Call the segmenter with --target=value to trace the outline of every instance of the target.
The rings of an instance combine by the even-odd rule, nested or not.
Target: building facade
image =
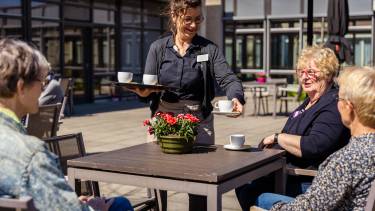
[[[75,81],[74,95],[76,102],[92,102],[96,99],[109,96],[109,82],[116,79],[117,71],[129,71],[134,73],[136,79],[142,76],[145,59],[151,42],[157,39],[168,27],[168,22],[166,17],[160,15],[162,10],[166,6],[166,1],[150,0],[0,0],[0,38],[8,37],[21,39],[34,44],[46,56],[54,71],[64,77],[73,77]]]
[[[225,49],[226,57],[234,70],[239,71],[252,73],[263,71],[270,75],[293,75],[296,62],[300,50],[306,45],[307,31],[307,0],[222,0],[223,16],[222,20],[223,26],[223,45]],[[350,17],[349,32],[346,36],[352,46],[354,53],[353,64],[361,66],[373,66],[374,62],[374,13],[372,9],[373,0],[348,0]],[[328,0],[314,0],[313,15],[314,13],[313,34],[313,44],[324,44],[328,37],[327,30],[327,14]]]

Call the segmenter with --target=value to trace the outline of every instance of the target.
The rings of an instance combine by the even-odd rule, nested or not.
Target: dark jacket
[[[337,102],[336,98],[338,93],[338,88],[333,87],[326,92],[326,93],[322,95],[317,103],[307,110],[303,111],[306,106],[309,102],[309,97],[292,113],[282,131],[282,133],[286,133],[301,136],[301,144],[302,158],[297,157],[287,152],[287,161],[297,166],[304,168],[311,166],[317,167],[322,162],[331,154],[347,144],[350,137],[350,130],[343,125],[337,106]],[[296,115],[298,111],[300,114]]]
[[[192,45],[200,49],[200,54],[208,54],[209,60],[203,63],[201,69],[206,69],[206,73],[202,71],[203,77],[206,77],[204,86],[206,90],[198,89],[192,91],[197,92],[205,92],[203,99],[198,99],[202,102],[204,115],[207,116],[212,110],[211,100],[215,97],[215,80],[221,88],[225,90],[228,99],[236,98],[243,104],[245,103],[243,89],[241,81],[236,76],[230,68],[219,48],[212,42],[200,36],[197,35],[193,38]],[[151,44],[147,58],[144,73],[147,74],[156,74],[160,77],[160,71],[164,58],[166,48],[171,47],[171,42],[173,45],[173,40],[172,36],[167,36],[167,37],[157,40]],[[159,101],[160,95],[154,94],[148,98],[152,101],[151,106],[152,111],[156,111]],[[173,87],[177,89],[182,87]]]

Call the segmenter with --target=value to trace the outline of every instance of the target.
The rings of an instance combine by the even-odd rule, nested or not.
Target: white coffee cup
[[[216,102],[214,106],[215,108],[219,109],[220,112],[232,112],[233,110],[233,101],[229,100],[220,100]]]
[[[131,82],[133,77],[133,73],[131,72],[119,72],[117,73],[118,81],[122,83],[127,83]]]
[[[143,84],[152,85],[158,84],[157,83],[157,75],[145,74],[143,74]]]
[[[232,147],[238,149],[242,147],[243,147],[243,146],[245,142],[245,135],[243,134],[232,134],[234,135],[230,135],[230,143]]]

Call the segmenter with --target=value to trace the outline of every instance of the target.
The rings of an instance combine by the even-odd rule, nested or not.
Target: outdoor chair
[[[365,211],[375,211],[375,180],[374,180],[371,185],[371,186],[368,197],[367,198],[366,202]]]
[[[61,78],[60,81],[60,85],[63,91],[64,96],[60,113],[60,121],[64,116],[64,114],[66,106],[68,106],[68,114],[70,115],[73,111],[73,92],[74,80],[71,78]]]
[[[86,153],[82,135],[82,133],[77,133],[75,134],[71,134],[59,136],[52,137],[43,139],[47,145],[50,151],[57,155],[59,159],[62,170],[65,176],[67,173],[67,160],[81,157],[86,156]],[[76,181],[76,189],[77,195],[89,195],[100,196],[99,187],[98,182],[85,181],[82,185],[80,181]]]
[[[57,103],[59,104],[55,104],[45,105],[39,106],[39,109],[38,113],[34,114],[28,114],[26,121],[25,126],[29,135],[35,136],[41,139],[43,138],[47,138],[52,137],[57,135],[58,128],[59,114],[61,107],[61,103]]]
[[[67,161],[75,158],[82,157],[87,155],[85,149],[82,133],[77,133],[75,134],[71,134],[53,137],[51,138],[43,139],[47,145],[50,151],[56,154],[59,158],[60,164],[63,171],[64,175],[67,175]],[[89,195],[100,196],[100,192],[98,182],[94,181],[84,181],[82,184],[81,181],[75,181],[76,187],[75,187],[77,195]],[[157,210],[157,202],[154,198],[150,198],[146,200],[133,205],[133,208],[137,211],[153,210]]]
[[[33,200],[32,198],[28,196],[24,196],[19,198],[12,198],[7,195],[5,196],[0,196],[0,210],[3,211],[15,211],[13,210],[19,211],[24,210],[31,211],[35,211],[37,210],[34,205]]]
[[[270,95],[268,89],[267,91],[267,87],[259,86],[255,86],[257,87],[251,87],[250,89],[250,93],[251,93],[254,105],[254,113],[253,111],[254,116],[260,115],[261,109],[262,107],[263,113],[263,114],[267,114],[269,113],[268,106],[268,98]]]
[[[302,87],[299,85],[295,84],[291,84],[286,87],[281,87],[277,90],[281,92],[281,94],[278,98],[280,101],[280,108],[279,112],[282,113],[282,108],[284,102],[285,113],[288,113],[289,111],[288,106],[288,102],[298,102],[302,94]],[[289,96],[290,94],[291,93],[295,96]]]

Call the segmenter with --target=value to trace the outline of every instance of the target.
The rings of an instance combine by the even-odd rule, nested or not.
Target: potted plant
[[[148,127],[148,133],[156,137],[163,152],[177,154],[186,153],[191,151],[194,143],[197,132],[197,127],[200,120],[195,116],[191,114],[179,114],[175,116],[171,113],[166,113],[158,112],[150,119],[146,119],[143,125]]]
[[[258,72],[254,75],[256,75],[256,81],[259,83],[265,83],[266,81],[266,76],[265,72]]]

